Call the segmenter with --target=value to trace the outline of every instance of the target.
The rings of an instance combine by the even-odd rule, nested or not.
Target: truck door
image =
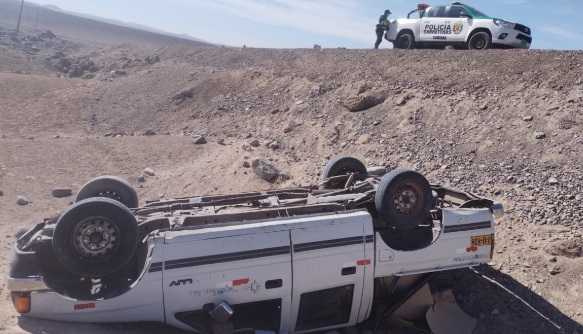
[[[447,16],[451,21],[451,33],[447,39],[457,42],[465,42],[468,34],[470,30],[470,26],[473,21],[469,18],[469,14],[464,8],[460,6],[453,5],[449,7],[447,12]]]
[[[420,36],[421,41],[428,42],[445,42],[451,38],[452,32],[452,26],[451,19],[447,17],[446,13],[447,13],[448,6],[439,6],[437,7],[432,7],[429,11],[427,16],[421,19]]]
[[[369,214],[338,218],[335,222],[329,217],[304,228],[291,230],[293,278],[292,307],[290,325],[290,332],[300,332],[317,329],[322,330],[356,324],[359,317],[365,273],[372,282],[370,275],[373,269],[374,259],[366,258],[366,254],[374,256],[372,251],[365,252],[366,239],[363,225],[366,220],[371,218]]]
[[[208,333],[208,328],[204,328],[208,318],[205,305],[217,305],[224,300],[232,306],[234,314],[230,321],[235,329],[248,328],[280,332],[282,328],[287,328],[290,314],[292,281],[290,238],[289,231],[282,231],[236,235],[231,232],[223,231],[214,235],[212,233],[184,235],[184,232],[169,232],[164,249],[163,282],[166,323],[188,330]]]

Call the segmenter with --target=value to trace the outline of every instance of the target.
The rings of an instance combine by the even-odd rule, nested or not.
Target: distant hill
[[[25,2],[22,15],[21,27],[23,31],[36,29],[45,30],[49,29],[58,36],[86,42],[105,44],[140,44],[173,46],[180,45],[211,46],[212,44],[185,34],[175,34],[138,24],[130,23],[99,17],[93,15],[70,12],[53,5],[45,5],[41,6],[29,2]],[[14,29],[17,23],[21,0],[0,0],[0,26]]]

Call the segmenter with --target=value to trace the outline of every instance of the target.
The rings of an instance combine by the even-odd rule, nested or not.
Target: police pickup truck
[[[420,3],[417,8],[410,13],[406,19],[399,19],[391,21],[385,38],[393,43],[394,48],[403,49],[410,49],[428,47],[439,47],[450,46],[466,48],[472,50],[485,50],[492,47],[507,48],[521,48],[526,49],[530,48],[532,41],[532,34],[531,29],[521,24],[491,17],[472,7],[458,2],[454,2],[450,5],[432,6]]]
[[[152,202],[139,206],[136,192],[125,180],[110,176],[93,179],[82,187],[73,204],[61,214],[17,234],[7,283],[16,311],[25,317],[75,322],[120,322],[153,321],[200,333],[247,332],[300,333],[332,329],[367,322],[376,324],[425,284],[430,274],[439,271],[474,266],[491,261],[494,245],[494,218],[503,215],[502,205],[489,199],[431,184],[423,175],[411,170],[398,168],[381,176],[368,175],[364,164],[355,158],[343,156],[331,160],[324,169],[322,182],[316,186],[227,195],[199,196]],[[395,287],[403,277],[410,282],[404,291],[395,294]]]

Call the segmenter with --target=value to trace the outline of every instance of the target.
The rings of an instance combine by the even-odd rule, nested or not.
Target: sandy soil
[[[479,320],[475,333],[583,333],[583,286],[581,178],[581,119],[583,96],[580,68],[583,63],[582,52],[526,51],[467,51],[274,50],[180,47],[108,46],[49,39],[27,45],[30,38],[23,35],[13,42],[7,29],[0,30],[0,56],[0,238],[0,331],[10,333],[105,333],[170,331],[160,325],[75,325],[25,319],[16,315],[4,286],[15,229],[23,224],[28,226],[64,210],[74,198],[54,199],[50,191],[56,187],[71,187],[75,193],[91,177],[109,174],[127,178],[136,188],[142,204],[146,200],[196,194],[213,194],[315,183],[326,160],[338,154],[352,154],[371,165],[412,167],[424,173],[431,181],[493,197],[505,203],[507,215],[497,223],[495,262],[474,271],[466,270],[436,274],[431,286],[436,291],[452,288],[462,309]],[[279,169],[292,177],[268,184],[242,165],[253,156],[269,157]],[[70,77],[71,69],[89,59],[98,67],[96,71],[83,70],[80,76]],[[361,112],[351,112],[355,101],[378,101]],[[277,149],[249,145],[254,140],[279,142]],[[137,178],[147,166],[157,174],[140,183]],[[16,204],[17,195],[27,196],[31,204],[22,207]],[[533,307],[527,305],[482,275],[498,282]],[[73,63],[66,71],[56,65],[64,57]],[[209,143],[195,146],[195,138],[204,135]],[[148,129],[157,133],[153,136],[143,136]]]

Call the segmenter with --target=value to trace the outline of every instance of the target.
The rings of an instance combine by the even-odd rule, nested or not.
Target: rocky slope
[[[315,183],[326,160],[338,154],[352,154],[371,165],[412,167],[426,174],[431,181],[493,197],[503,202],[508,214],[498,223],[495,262],[477,271],[497,281],[535,308],[539,314],[481,275],[465,271],[436,275],[435,288],[453,288],[464,311],[480,319],[475,333],[550,333],[555,332],[582,333],[583,250],[581,125],[583,108],[582,52],[497,50],[482,52],[439,50],[285,50],[175,47],[171,48],[87,45],[36,35],[14,35],[0,29],[0,119],[0,206],[2,277],[6,274],[12,232],[18,225],[29,224],[62,210],[72,198],[54,199],[49,192],[56,186],[69,186],[76,190],[94,175],[113,174],[125,177],[137,187],[141,200],[199,193],[218,193]],[[288,175],[268,184],[246,168],[254,155],[268,158]],[[2,291],[2,327],[9,331],[39,331],[35,322],[17,325],[6,292]],[[31,202],[27,207],[16,205],[17,195],[26,195]],[[145,167],[155,169],[155,176],[137,180]],[[106,332],[113,328],[91,327],[91,331]],[[193,144],[203,135],[207,144]]]

